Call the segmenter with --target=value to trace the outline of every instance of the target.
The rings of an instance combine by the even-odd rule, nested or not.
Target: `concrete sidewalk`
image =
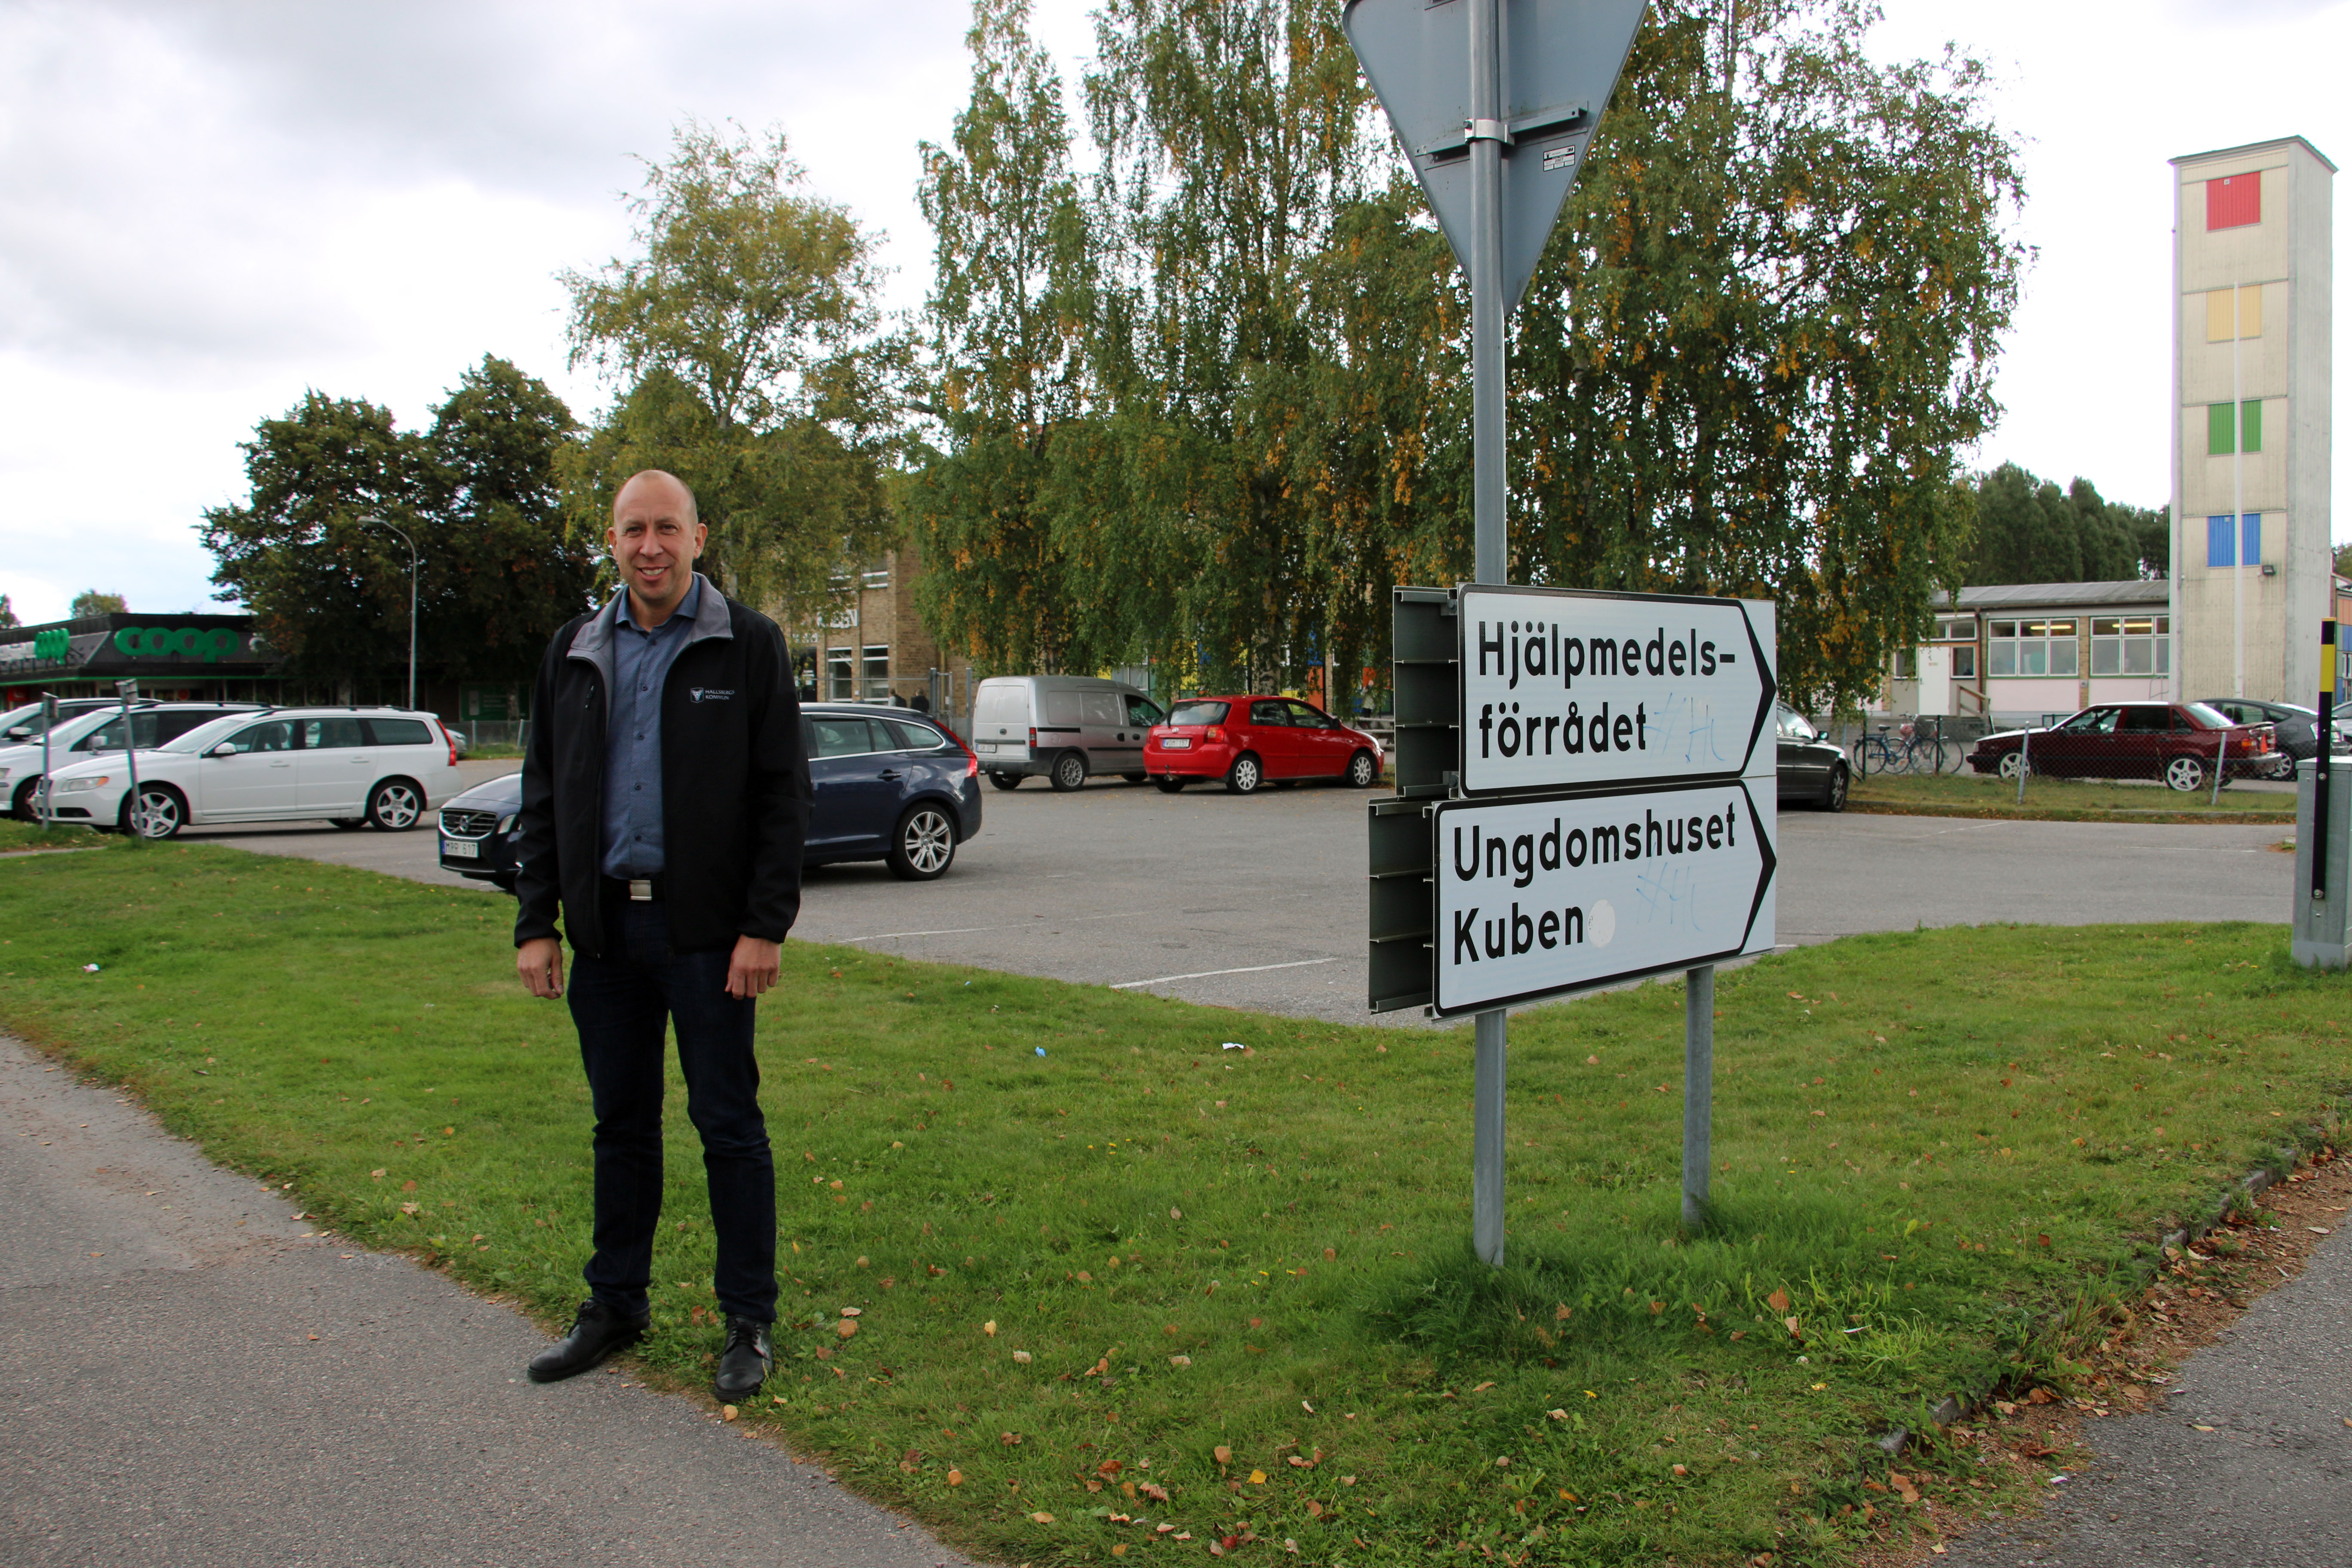
[[[2144,1415],[2085,1424],[2084,1435],[2099,1462],[2055,1487],[2044,1517],[1981,1525],[1931,1562],[1960,1568],[2340,1568],[2352,1562],[2352,1251],[2340,1226],[2313,1253],[2301,1273],[2257,1299],[2220,1341],[2183,1361],[2168,1401]]]
[[[821,1472],[622,1373],[535,1387],[521,1371],[545,1338],[530,1321],[405,1260],[314,1237],[278,1194],[211,1165],[121,1094],[83,1085],[15,1039],[0,1036],[0,1560],[14,1568],[129,1564],[230,1568],[485,1564],[925,1568],[965,1562],[909,1524],[844,1493]]]

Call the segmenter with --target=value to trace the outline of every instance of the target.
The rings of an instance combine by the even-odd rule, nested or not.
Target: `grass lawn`
[[[26,823],[9,818],[0,818],[0,853],[17,852],[45,848],[84,848],[106,845],[113,841],[110,836],[100,834],[89,828],[54,823],[45,830],[38,823]]]
[[[1699,1238],[1677,1230],[1682,990],[1657,984],[1539,1011],[1514,1021],[1510,1268],[1492,1274],[1467,1258],[1470,1033],[1343,1027],[793,942],[761,1026],[789,1279],[771,1390],[740,1414],[978,1552],[1034,1564],[1191,1560],[1222,1538],[1254,1560],[1360,1565],[1456,1559],[1559,1563],[1842,1563],[1906,1512],[1856,1461],[1861,1444],[1952,1392],[2084,1376],[2065,1356],[2109,1300],[2141,1287],[2156,1238],[2179,1219],[2212,1212],[2223,1181],[2330,1131],[2346,1082],[2352,982],[2293,968],[2282,927],[2167,926],[1931,931],[1857,938],[1772,959],[1717,979],[1717,1225]],[[427,1259],[560,1325],[577,1299],[590,1215],[587,1102],[566,1013],[522,995],[512,976],[505,899],[217,847],[121,847],[0,863],[0,1022],[89,1070],[128,1086],[219,1161],[282,1184],[339,1233]],[[700,1163],[672,1070],[669,1205],[656,1255],[653,1375],[699,1387],[717,1346]],[[1938,1501],[2017,1501],[1959,1451],[1930,1447],[1901,1467]]]
[[[2027,780],[2024,805],[2019,805],[2016,781],[1963,772],[1936,775],[1874,774],[1852,782],[1849,809],[1867,813],[2084,821],[2274,823],[2292,827],[2298,797],[2293,793],[2225,786],[2216,806],[2210,793],[2178,793],[2154,784],[2036,776]]]

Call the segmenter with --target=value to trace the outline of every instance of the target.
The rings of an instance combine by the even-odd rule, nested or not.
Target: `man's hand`
[[[562,958],[560,940],[555,938],[537,938],[526,941],[517,949],[517,970],[523,983],[532,995],[542,998],[560,998],[562,994]]]
[[[726,986],[727,994],[737,999],[756,998],[775,984],[779,977],[781,943],[742,934],[732,951]]]

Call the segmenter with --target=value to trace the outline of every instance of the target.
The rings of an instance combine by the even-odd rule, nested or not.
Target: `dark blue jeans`
[[[575,952],[568,991],[593,1105],[594,1250],[583,1274],[593,1296],[632,1316],[647,1310],[652,1251],[665,1186],[662,1124],[665,1023],[673,1024],[687,1091],[688,1116],[701,1136],[717,1254],[713,1286],[724,1312],[768,1322],[775,1317],[775,1187],[771,1148],[757,1097],[760,1079],[753,1050],[756,1002],[725,994],[730,952],[673,952],[663,903],[608,900],[604,926],[622,956],[603,960]]]

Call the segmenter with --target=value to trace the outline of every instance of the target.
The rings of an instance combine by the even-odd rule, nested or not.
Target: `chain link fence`
[[[1853,787],[1931,802],[1977,799],[2153,810],[2218,805],[2223,789],[2252,781],[2291,782],[2296,775],[2298,750],[2271,724],[2238,723],[2202,704],[2146,701],[2101,704],[2073,713],[1950,717],[1888,715],[1840,722],[1829,731],[1848,759]]]

